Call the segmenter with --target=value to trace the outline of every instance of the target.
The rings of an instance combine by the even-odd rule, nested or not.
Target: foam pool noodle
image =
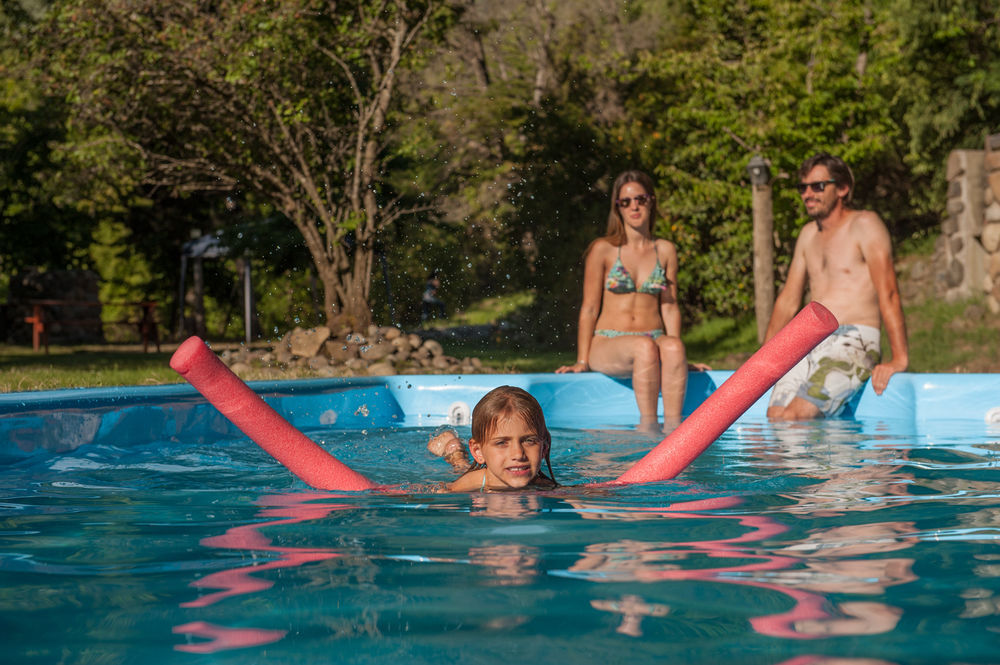
[[[814,302],[806,306],[776,335],[757,351],[657,446],[611,484],[653,482],[675,478],[779,379],[838,326],[836,319],[824,306]],[[269,406],[223,363],[196,335],[180,345],[170,360],[170,366],[187,380],[214,406],[251,439],[303,481],[317,489],[351,491],[374,489],[376,485],[341,462],[310,439]]]
[[[769,340],[693,411],[682,423],[651,451],[617,479],[615,483],[632,483],[653,482],[671,479],[678,475],[787,372],[839,326],[837,320],[828,309],[813,301],[804,308],[783,328]]]
[[[306,436],[271,407],[224,364],[199,337],[193,336],[182,343],[170,358],[170,366],[188,381],[210,403],[252,440],[304,482],[317,489],[352,491],[368,490],[376,486],[372,481],[351,469]]]

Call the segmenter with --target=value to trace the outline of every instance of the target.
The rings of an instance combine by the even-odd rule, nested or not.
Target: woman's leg
[[[685,348],[680,338],[663,335],[656,340],[659,352],[659,362],[661,370],[660,388],[662,392],[664,420],[664,429],[672,429],[681,423],[688,371]]]
[[[634,391],[640,415],[640,429],[658,427],[657,404],[660,391],[661,372],[660,365],[661,354],[656,341],[645,335],[624,335],[617,337],[595,336],[592,343],[589,362],[591,369],[610,376],[621,377],[631,376]]]

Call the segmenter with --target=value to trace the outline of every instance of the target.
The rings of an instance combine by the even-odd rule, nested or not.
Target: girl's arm
[[[454,431],[450,430],[446,430],[430,439],[427,446],[428,450],[433,454],[444,458],[453,468],[456,471],[464,473],[469,469],[470,463],[463,444]]]

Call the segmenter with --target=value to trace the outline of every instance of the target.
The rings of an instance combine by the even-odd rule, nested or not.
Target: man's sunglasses
[[[654,197],[653,195],[636,195],[638,196],[620,198],[615,201],[619,208],[626,208],[630,207],[633,200],[641,207],[645,207]]]
[[[795,186],[800,194],[804,194],[808,189],[815,193],[820,193],[824,191],[827,185],[832,184],[836,184],[836,180],[828,180],[805,183],[800,183]]]

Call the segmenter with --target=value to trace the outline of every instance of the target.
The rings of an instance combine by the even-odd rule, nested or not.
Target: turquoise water
[[[398,493],[335,494],[311,491],[243,437],[196,443],[176,440],[85,445],[60,455],[38,450],[0,469],[0,613],[4,663],[494,663],[499,661],[549,663],[1000,663],[1000,485],[997,481],[1000,428],[971,420],[936,426],[934,436],[892,423],[837,421],[778,426],[754,418],[739,422],[675,481],[612,489],[582,487],[586,483],[613,479],[655,443],[629,430],[554,430],[553,461],[556,477],[570,487],[547,493],[456,495],[428,493],[422,481],[450,479],[449,467],[423,450],[432,427],[313,431],[309,436],[376,482],[403,484]]]

